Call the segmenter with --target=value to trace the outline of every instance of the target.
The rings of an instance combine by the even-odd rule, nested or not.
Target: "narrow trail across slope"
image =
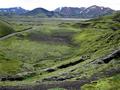
[[[28,32],[37,28],[33,27],[35,28],[31,27],[30,28],[17,32],[9,34],[9,35],[4,36],[0,38],[0,41],[7,39],[18,34],[20,34],[24,32]]]

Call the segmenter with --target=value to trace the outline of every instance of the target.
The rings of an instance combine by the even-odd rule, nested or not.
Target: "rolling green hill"
[[[0,37],[13,33],[14,31],[10,24],[7,23],[7,22],[0,20]]]
[[[40,83],[44,83],[46,87],[42,90],[46,90],[50,88],[59,88],[64,88],[68,90],[79,90],[80,88],[83,90],[110,90],[108,89],[115,90],[119,90],[119,83],[111,84],[115,82],[120,83],[116,78],[119,79],[120,75],[120,21],[119,12],[112,15],[85,21],[78,21],[48,20],[38,21],[24,22],[31,19],[25,19],[19,22],[13,21],[12,24],[17,23],[21,25],[21,23],[31,25],[33,28],[33,30],[26,32],[20,33],[7,39],[1,40],[0,43],[0,81],[1,79],[0,85],[5,86],[28,85],[34,85],[45,86]],[[30,89],[31,90],[31,86]]]

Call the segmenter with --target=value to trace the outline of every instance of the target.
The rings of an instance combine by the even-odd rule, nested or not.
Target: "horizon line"
[[[66,6],[56,7],[55,9],[51,10],[48,9],[44,7],[39,6],[41,7],[36,7],[32,9],[27,9],[21,6],[17,6],[9,7],[0,7],[0,9],[4,9],[13,8],[22,8],[26,10],[33,10],[37,8],[41,8],[45,9],[49,11],[52,11],[58,8],[68,7],[77,8],[88,8],[94,6],[102,7],[107,8],[109,8],[113,10],[118,10],[118,9],[114,9],[110,7],[98,5],[93,5],[89,6],[84,6],[80,7],[74,6]],[[120,10],[120,9],[119,9],[119,10]]]

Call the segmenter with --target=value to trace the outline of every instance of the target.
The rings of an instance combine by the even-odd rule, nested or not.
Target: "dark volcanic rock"
[[[56,70],[52,68],[48,68],[43,71],[48,72],[52,72]]]
[[[116,50],[114,51],[110,54],[102,58],[98,59],[93,62],[95,64],[101,64],[108,63],[113,59],[120,57],[120,50]]]
[[[16,75],[13,75],[9,76],[11,75],[6,76],[2,76],[0,77],[0,81],[21,81],[25,79],[26,77],[30,77],[35,75],[35,72],[27,72],[23,73],[20,73]]]

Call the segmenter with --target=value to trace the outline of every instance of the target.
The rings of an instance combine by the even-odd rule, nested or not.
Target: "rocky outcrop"
[[[23,80],[27,77],[31,77],[31,76],[35,75],[35,72],[23,72],[25,73],[21,73],[14,75],[2,76],[0,77],[0,81],[22,81]]]
[[[92,62],[95,64],[103,64],[108,63],[113,59],[119,58],[120,56],[120,49],[113,51],[112,53],[102,58],[98,59]]]

